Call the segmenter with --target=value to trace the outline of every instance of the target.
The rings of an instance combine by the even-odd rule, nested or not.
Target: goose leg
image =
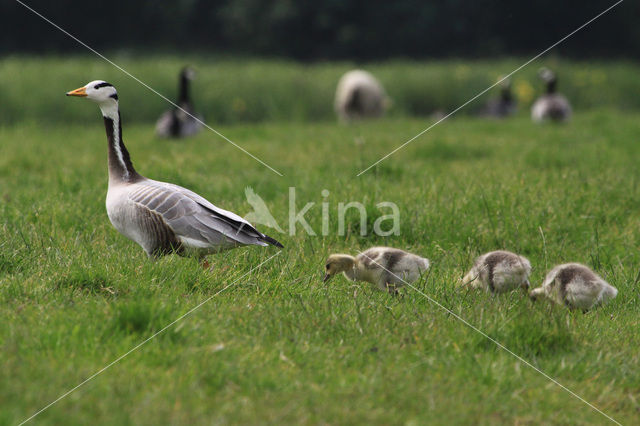
[[[397,296],[398,296],[399,292],[396,285],[387,282],[386,285],[387,291],[388,291],[390,295]]]
[[[214,266],[204,257],[202,257],[199,261],[203,269],[208,271],[212,271]]]

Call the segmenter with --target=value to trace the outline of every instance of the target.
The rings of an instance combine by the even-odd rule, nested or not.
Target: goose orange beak
[[[86,97],[87,96],[85,87],[81,87],[79,88],[74,90],[66,93],[67,96]]]

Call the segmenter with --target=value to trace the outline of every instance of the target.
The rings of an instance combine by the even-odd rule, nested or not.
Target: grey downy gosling
[[[342,272],[349,279],[353,281],[364,281],[373,284],[379,289],[393,294],[397,293],[397,289],[408,283],[410,284],[418,280],[421,276],[430,266],[429,260],[411,253],[398,249],[386,247],[372,247],[354,257],[346,254],[333,254],[328,257],[325,267],[324,283],[330,280],[333,276]]]
[[[531,117],[534,122],[541,122],[549,120],[557,122],[565,122],[569,120],[572,114],[572,109],[569,102],[565,96],[557,92],[557,77],[555,73],[547,68],[541,68],[539,72],[540,77],[545,83],[546,89],[546,93],[540,96],[534,103],[531,110]]]
[[[486,253],[476,258],[474,264],[470,270],[461,281],[461,285],[484,290],[493,293],[502,293],[521,288],[527,291],[530,285],[529,278],[531,271],[531,265],[528,259],[515,253],[500,250]]]
[[[556,266],[548,273],[541,287],[534,289],[530,292],[530,296],[533,301],[544,297],[558,304],[565,305],[571,309],[579,309],[586,311],[617,296],[618,290],[605,281],[588,267],[578,263],[569,263]]]
[[[173,107],[161,115],[156,124],[156,134],[161,137],[170,138],[182,138],[192,136],[198,133],[203,127],[202,120],[202,116],[195,113],[194,107],[191,98],[190,89],[190,85],[195,76],[195,72],[189,67],[184,67],[179,76],[179,85],[178,96],[176,103],[180,108]]]
[[[246,245],[254,245],[284,247],[278,241],[260,232],[240,216],[217,207],[196,193],[177,185],[152,180],[144,177],[135,170],[122,138],[122,130],[117,91],[111,84],[99,79],[66,94],[69,96],[84,97],[97,103],[104,119],[108,145],[108,171],[109,177],[106,204],[107,213],[112,224],[120,233],[141,246],[151,259],[174,252],[181,255],[195,255],[206,265],[205,255]]]

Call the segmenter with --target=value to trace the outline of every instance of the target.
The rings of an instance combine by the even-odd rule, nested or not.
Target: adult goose
[[[194,135],[200,131],[202,127],[202,117],[196,114],[190,96],[190,83],[196,73],[189,67],[182,68],[179,78],[179,85],[178,98],[176,102],[179,108],[174,107],[161,115],[156,124],[156,134],[161,137],[176,138],[188,137]]]
[[[517,108],[517,103],[513,96],[511,88],[511,79],[501,77],[499,81],[500,93],[498,97],[492,98],[486,103],[480,112],[481,116],[493,118],[505,118],[514,114]]]
[[[106,205],[108,216],[113,226],[122,234],[140,245],[151,259],[174,252],[183,255],[196,255],[201,261],[208,254],[247,245],[254,245],[283,247],[278,241],[257,231],[251,224],[236,214],[219,208],[194,192],[176,185],[152,180],[144,177],[136,172],[122,138],[122,128],[116,89],[108,82],[97,80],[66,94],[70,96],[85,97],[98,103],[103,116],[108,142],[108,165],[109,179]]]
[[[546,276],[542,286],[531,291],[530,298],[535,301],[543,296],[558,304],[563,304],[572,309],[579,309],[586,311],[595,306],[604,303],[617,296],[618,290],[605,281],[588,267],[578,263],[569,263],[556,266]]]
[[[340,79],[337,86],[334,103],[334,108],[340,120],[347,122],[360,119],[380,117],[384,113],[390,102],[385,93],[383,86],[373,75],[366,71],[360,70],[351,70],[343,75]]]
[[[346,254],[331,254],[326,261],[324,283],[341,272],[349,279],[353,281],[365,281],[375,285],[379,289],[393,294],[397,293],[397,288],[401,287],[408,283],[412,283],[419,279],[424,272],[429,268],[430,264],[429,260],[411,253],[398,249],[387,247],[372,247],[354,257]]]
[[[539,97],[532,106],[531,114],[533,122],[542,122],[548,120],[559,122],[568,121],[572,114],[572,109],[567,98],[557,92],[557,75],[547,68],[541,68],[539,72],[540,78],[545,82],[546,88],[546,93]]]

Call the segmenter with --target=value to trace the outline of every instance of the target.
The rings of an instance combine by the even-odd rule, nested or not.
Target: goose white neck
[[[110,99],[106,101],[99,103],[99,107],[102,113],[103,117],[111,119],[115,121],[119,121],[119,109],[117,100]]]
[[[104,102],[99,104],[103,115],[107,137],[109,154],[108,160],[109,166],[109,182],[115,184],[121,182],[133,182],[141,178],[141,177],[135,170],[130,159],[130,156],[123,142],[121,120],[117,101]]]

